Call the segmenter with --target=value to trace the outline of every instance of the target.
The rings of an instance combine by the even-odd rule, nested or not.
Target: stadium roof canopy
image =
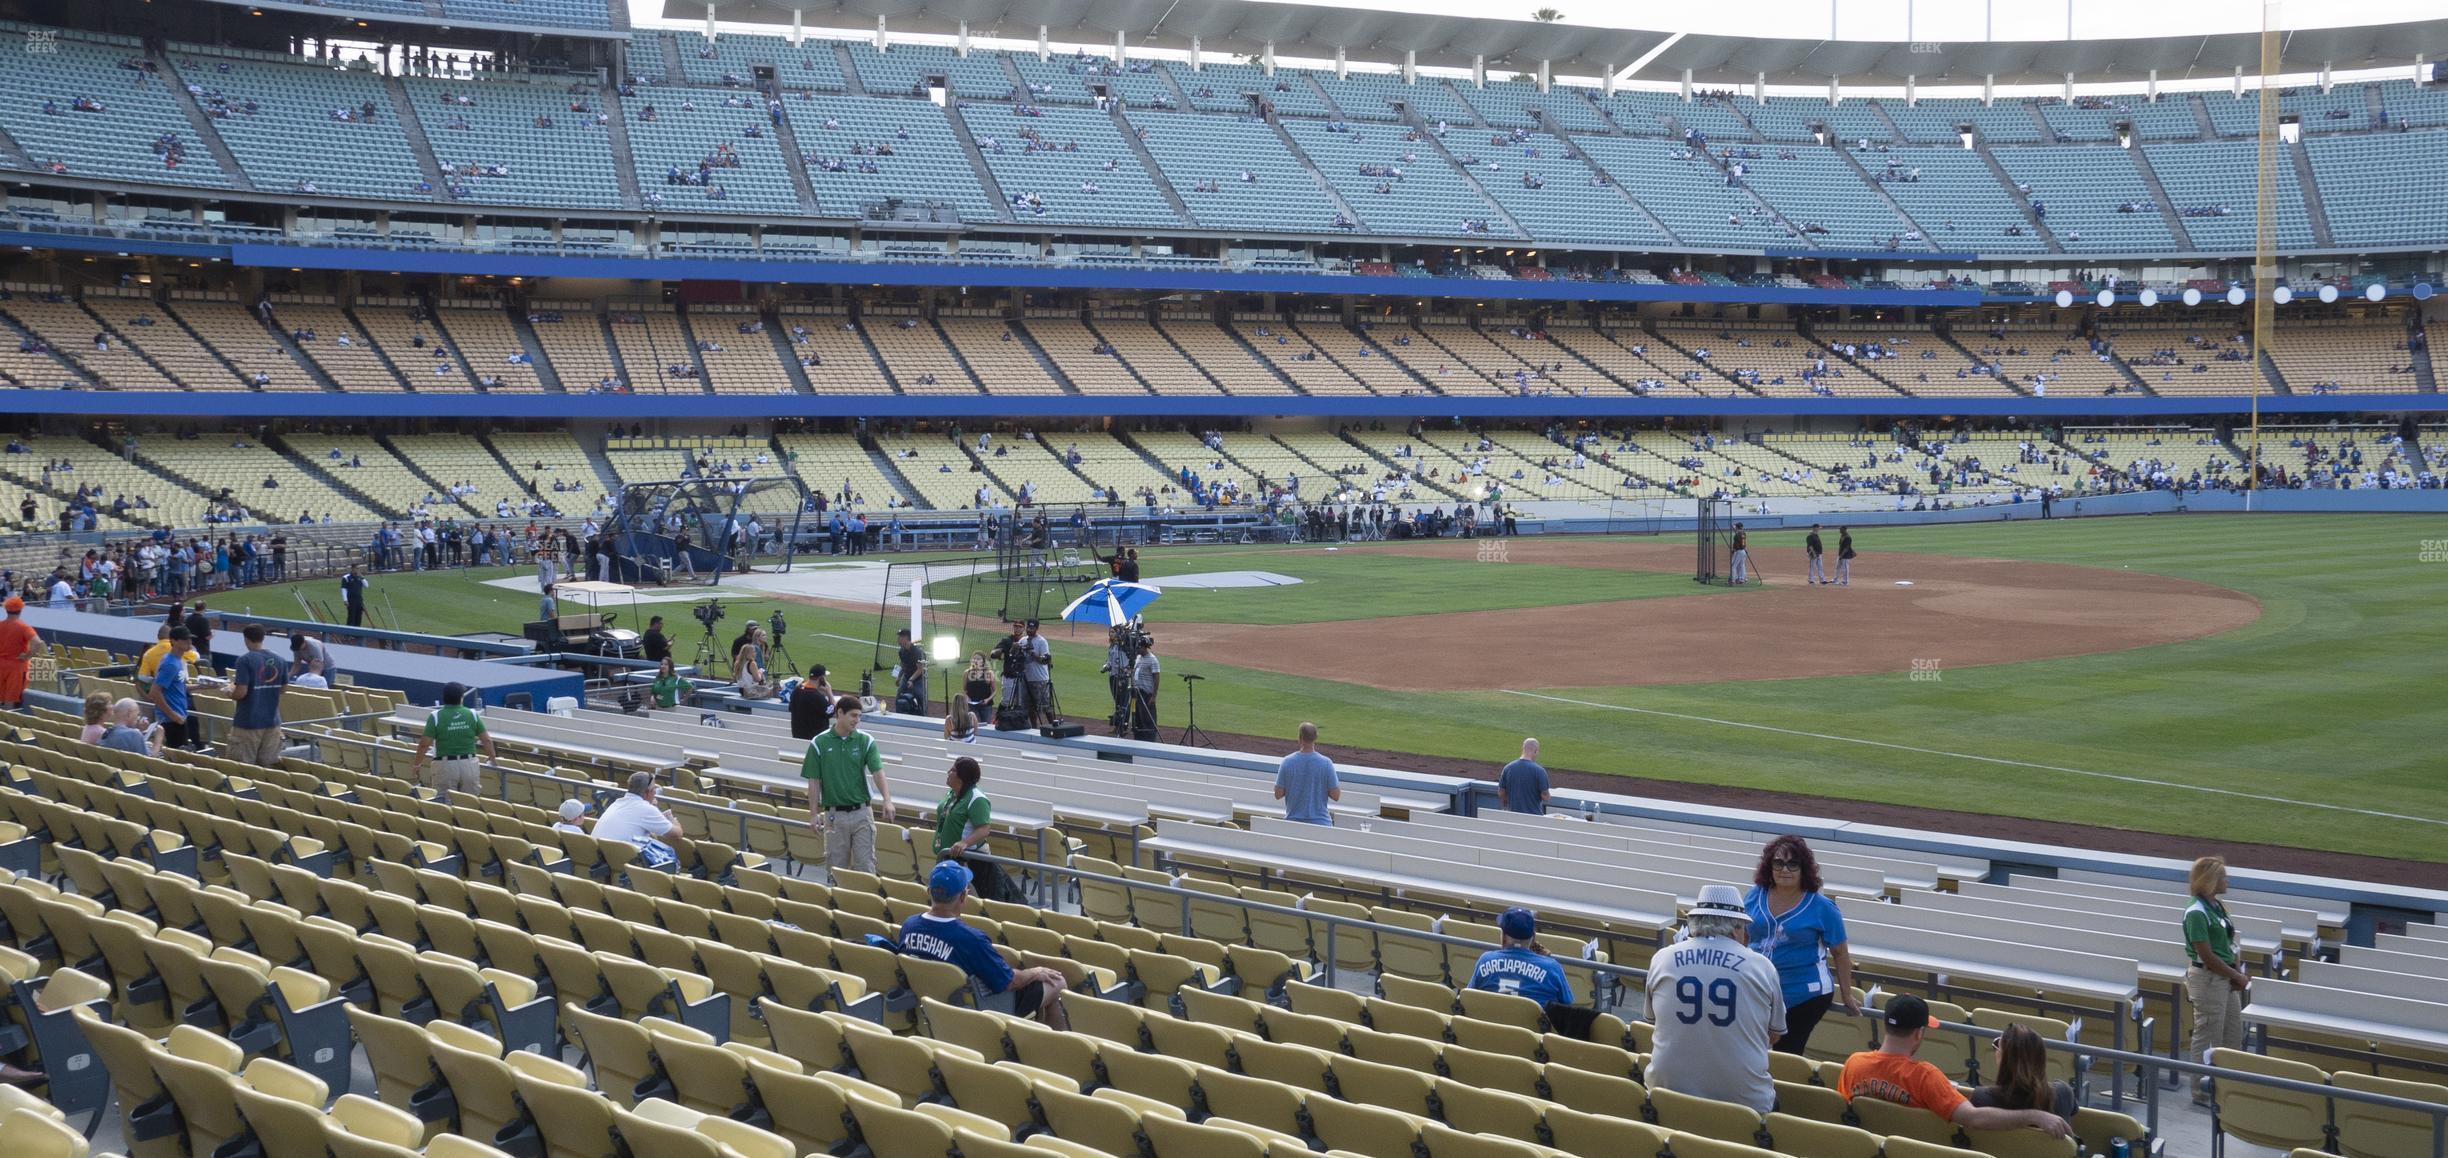
[[[1971,84],[1993,75],[1998,84],[2059,83],[2070,73],[2082,82],[2143,79],[2155,69],[2164,81],[2259,72],[2259,37],[2252,33],[2081,39],[1922,42],[1681,34],[1668,30],[1428,14],[1266,0],[714,0],[715,17],[726,22],[788,28],[796,17],[808,28],[868,29],[881,17],[893,32],[951,35],[964,25],[972,36],[1032,41],[1042,25],[1056,42],[1104,44],[1120,33],[1131,43],[1181,50],[1196,36],[1204,53],[1254,54],[1271,42],[1278,56],[1329,60],[1341,49],[1350,60],[1392,64],[1414,51],[1421,66],[1468,68],[1479,55],[1492,67],[1526,71],[1547,60],[1555,74],[1593,76],[1627,67],[1664,46],[1639,74],[1642,79],[1677,79],[1688,67],[1695,82],[1716,86],[1749,85],[1763,74],[1771,85],[1824,86],[1832,76],[1854,85],[1902,85],[1909,76],[1926,83]],[[2283,31],[2282,73],[2385,67],[2448,57],[2448,19]],[[670,0],[663,16],[685,21],[703,13],[694,0]]]

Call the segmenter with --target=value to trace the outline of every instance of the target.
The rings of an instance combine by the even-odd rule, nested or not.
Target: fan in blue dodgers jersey
[[[1686,916],[1684,938],[1658,952],[1650,963],[1646,984],[1648,1017],[1654,1026],[1653,1056],[1645,1072],[1652,1087],[1748,1106],[1763,1114],[1774,1108],[1775,1091],[1768,1064],[1770,1045],[1785,1029],[1785,1010],[1777,971],[1768,958],[1746,947],[1749,917],[1739,892],[1730,885],[1705,885]]]
[[[1558,959],[1547,954],[1537,939],[1535,915],[1529,910],[1517,907],[1506,910],[1497,921],[1503,940],[1502,947],[1482,954],[1472,972],[1468,988],[1523,997],[1540,1003],[1545,1016],[1555,1032],[1586,1041],[1597,1014],[1594,1009],[1574,1005],[1574,994],[1568,977]]]
[[[1574,993],[1559,961],[1541,951],[1536,941],[1535,915],[1529,910],[1517,907],[1505,910],[1497,922],[1504,939],[1503,947],[1483,953],[1474,967],[1469,988],[1524,997],[1545,1004],[1571,1006]]]
[[[976,984],[991,994],[1011,993],[1014,1013],[1035,1018],[1057,1029],[1069,1028],[1060,998],[1065,984],[1061,975],[1051,968],[1035,967],[1015,971],[990,939],[960,919],[974,878],[971,869],[954,860],[936,864],[927,881],[932,905],[926,912],[914,914],[902,925],[899,949],[902,953],[951,963],[963,969]]]

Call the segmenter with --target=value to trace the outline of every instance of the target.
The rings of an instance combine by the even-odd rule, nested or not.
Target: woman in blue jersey
[[[1861,1012],[1854,998],[1852,970],[1843,918],[1835,903],[1823,894],[1821,877],[1810,849],[1800,837],[1788,834],[1775,838],[1764,849],[1744,904],[1750,915],[1750,949],[1768,957],[1777,968],[1786,1011],[1786,1032],[1773,1045],[1778,1052],[1803,1054],[1817,1022],[1834,1005],[1855,1016]]]

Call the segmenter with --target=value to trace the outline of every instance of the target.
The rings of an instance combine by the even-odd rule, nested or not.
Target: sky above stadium
[[[1561,11],[1565,23],[1664,30],[1710,35],[1794,37],[1889,41],[2096,39],[2246,32],[2260,29],[2263,6],[2250,0],[2160,0],[2146,5],[2127,0],[1739,0],[1710,4],[1638,4],[1622,0],[1516,0],[1511,6],[1480,0],[1339,0],[1326,6],[1449,16],[1526,18],[1544,6]],[[2275,5],[2274,24],[2283,29],[2337,27],[2439,19],[2442,0],[2295,0]],[[695,0],[665,0],[662,16],[673,22],[702,23],[704,8]]]

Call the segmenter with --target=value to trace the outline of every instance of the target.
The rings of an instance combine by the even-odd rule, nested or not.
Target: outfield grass
[[[2422,540],[2448,540],[2448,518],[2405,516],[2165,516],[1863,531],[1857,579],[1877,581],[1879,552],[1901,551],[2133,568],[2235,588],[2263,602],[2261,620],[2218,636],[2118,653],[1978,668],[1943,668],[1934,682],[1904,674],[1661,686],[1537,689],[1405,693],[1166,657],[1167,674],[1201,673],[1200,724],[1221,731],[1286,737],[1300,720],[1317,720],[1331,743],[1503,762],[1526,733],[1541,737],[1551,767],[1770,789],[2412,859],[2448,861],[2448,796],[2439,779],[2448,678],[2440,602],[2448,564],[2418,561]],[[1326,556],[1260,547],[1167,552],[1155,574],[1246,568],[1320,577],[1297,587],[1168,593],[1157,617],[1279,623],[1691,592],[1689,580],[1572,568],[1482,564],[1370,555],[1365,547]],[[503,629],[534,614],[534,599],[453,574],[376,577],[376,608],[388,597],[405,625],[446,632]],[[788,604],[797,658],[853,671],[866,660],[878,617]],[[1101,633],[1055,634],[1060,693],[1075,715],[1102,715]],[[286,592],[261,588],[214,599],[217,608],[294,612]],[[774,602],[731,598],[723,639]],[[679,651],[693,651],[696,627],[674,603],[661,611],[682,628]],[[1166,688],[1166,723],[1179,725],[1179,685]],[[1569,598],[1549,598],[1548,583],[1580,585]],[[2395,815],[2302,807],[2291,799]],[[336,586],[324,581],[315,595],[336,603]],[[982,628],[966,648],[991,642]]]

